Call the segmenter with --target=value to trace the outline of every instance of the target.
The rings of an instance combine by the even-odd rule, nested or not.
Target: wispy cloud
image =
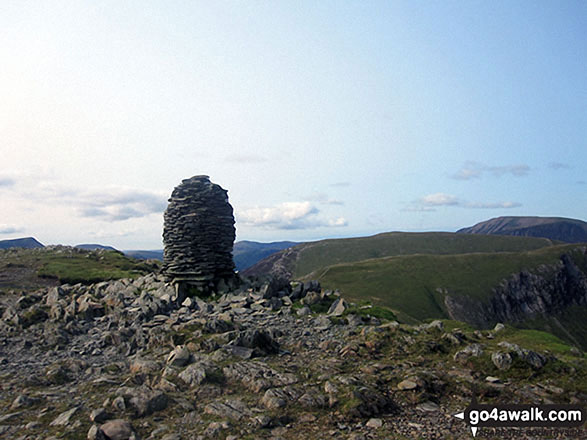
[[[23,232],[25,230],[21,227],[18,227],[13,225],[1,224],[0,225],[0,234],[11,234]]]
[[[14,186],[16,182],[15,179],[14,179],[10,177],[0,175],[0,188],[5,187],[9,187]]]
[[[469,180],[477,178],[481,178],[484,174],[489,174],[495,177],[500,177],[506,175],[510,175],[516,177],[522,177],[527,175],[530,171],[530,167],[525,164],[498,166],[491,166],[481,163],[472,161],[468,161],[454,174],[450,176],[454,179],[461,180]]]
[[[271,207],[256,207],[237,212],[237,221],[245,225],[273,229],[291,230],[298,229],[310,229],[320,227],[340,227],[345,226],[349,223],[342,217],[331,219],[324,219],[319,216],[320,211],[309,201],[301,202],[287,202]]]
[[[327,194],[323,193],[315,193],[305,198],[306,200],[316,202],[325,205],[344,205],[344,202],[340,200],[330,198]]]
[[[435,193],[424,196],[419,199],[414,201],[403,210],[410,212],[421,212],[436,211],[436,208],[445,206],[472,209],[509,209],[522,206],[521,203],[509,201],[499,202],[473,202],[460,199],[454,195],[443,193]]]
[[[548,166],[550,169],[557,170],[566,169],[570,169],[571,167],[569,164],[557,162],[550,162]]]
[[[88,217],[97,218],[109,221],[120,221],[148,216],[148,215],[158,213],[163,213],[167,204],[166,196],[162,194],[148,191],[126,188],[110,188],[109,190],[97,192],[95,191],[77,195],[78,207],[79,213],[84,217]]]

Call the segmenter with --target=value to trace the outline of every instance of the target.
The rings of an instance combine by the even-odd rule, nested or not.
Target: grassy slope
[[[89,283],[112,279],[128,277],[135,277],[149,272],[153,269],[143,262],[126,257],[117,251],[89,251],[64,247],[56,249],[45,248],[41,249],[15,249],[0,251],[0,289],[33,289],[53,284],[57,280],[63,283]]]
[[[448,291],[453,295],[466,295],[481,300],[487,299],[491,292],[491,288],[512,274],[527,269],[534,269],[543,264],[552,264],[557,262],[561,254],[572,250],[576,245],[560,245],[526,252],[461,254],[457,255],[417,255],[381,258],[354,263],[335,265],[312,273],[307,277],[318,279],[325,288],[338,288],[345,296],[354,301],[369,300],[380,306],[384,306],[419,320],[430,318],[447,318],[444,308],[444,292]]]
[[[295,277],[302,277],[320,268],[336,264],[354,262],[369,259],[393,256],[421,254],[442,255],[487,252],[516,252],[533,250],[553,245],[552,240],[540,238],[500,236],[471,235],[439,232],[417,233],[391,232],[368,237],[329,240],[325,240],[303,244],[297,247],[299,253],[294,271]]]

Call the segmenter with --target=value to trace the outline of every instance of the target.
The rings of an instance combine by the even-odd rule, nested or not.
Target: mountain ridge
[[[548,238],[569,243],[578,243],[587,242],[587,222],[576,219],[561,217],[517,216],[503,216],[501,217],[493,218],[459,230],[456,232],[463,234],[498,235],[505,235]]]

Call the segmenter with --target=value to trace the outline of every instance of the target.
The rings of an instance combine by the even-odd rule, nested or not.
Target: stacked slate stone
[[[235,232],[233,210],[228,201],[227,191],[210,181],[208,176],[195,176],[184,180],[173,191],[164,215],[164,229],[163,233],[164,249],[164,258],[163,271],[169,281],[197,286],[206,290],[215,286],[222,280],[233,280],[235,268],[232,255]]]

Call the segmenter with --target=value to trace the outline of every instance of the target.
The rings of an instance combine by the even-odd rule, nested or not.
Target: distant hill
[[[0,240],[0,249],[17,248],[24,248],[28,249],[35,248],[42,248],[45,246],[32,237],[28,237],[24,238],[5,240]]]
[[[567,218],[549,217],[498,217],[477,224],[471,227],[460,229],[457,233],[470,234],[503,235],[522,236],[531,237],[542,237],[569,243],[582,243],[587,242],[587,223],[580,220]]]
[[[236,268],[239,271],[245,270],[264,258],[284,249],[297,245],[299,243],[287,241],[264,243],[249,241],[239,241],[234,244],[233,251],[233,256]]]
[[[96,244],[79,244],[74,247],[77,248],[87,250],[95,250],[99,249],[108,250],[118,250],[113,247],[104,245]]]
[[[163,249],[159,250],[126,250],[122,252],[126,255],[138,259],[146,259],[144,260],[153,259],[163,261]]]
[[[285,241],[279,242],[265,243],[249,241],[239,241],[234,243],[233,252],[233,256],[235,264],[237,270],[241,271],[253,265],[264,258],[277,252],[295,245],[299,243]],[[163,250],[126,250],[123,254],[139,259],[152,259],[163,260]]]
[[[442,255],[409,255],[380,258],[328,266],[307,275],[304,279],[316,279],[327,289],[339,289],[344,297],[356,302],[369,301],[376,305],[390,308],[402,322],[417,322],[428,319],[454,319],[466,322],[478,328],[490,328],[498,322],[510,323],[519,327],[546,330],[587,350],[587,327],[583,324],[587,312],[587,246],[580,244],[566,244],[519,252],[500,252]]]
[[[442,232],[409,233],[403,232],[390,232],[367,237],[323,240],[315,242],[303,243],[265,258],[243,272],[246,275],[280,274],[296,278],[302,277],[321,268],[335,264],[355,262],[368,259],[405,255],[423,254],[442,255],[487,252],[512,252],[533,250],[553,245],[551,240],[542,238],[471,235]]]

